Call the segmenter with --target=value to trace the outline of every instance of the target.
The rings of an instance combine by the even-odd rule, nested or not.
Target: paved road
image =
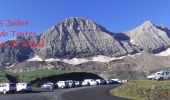
[[[51,99],[50,95],[51,97],[53,93],[52,91],[36,91],[38,90],[35,91],[31,93],[18,93],[12,94],[12,93],[4,95],[5,94],[0,94],[0,100],[47,100]]]
[[[120,98],[109,95],[108,92],[110,89],[115,88],[115,85],[107,85],[103,86],[99,86],[85,87],[76,88],[64,89],[57,89],[53,91],[46,91],[36,90],[32,93],[24,93],[12,94],[8,94],[6,95],[0,94],[0,100],[125,100],[125,99]]]
[[[109,94],[109,90],[116,87],[115,85],[107,85],[103,86],[99,86],[90,88],[81,89],[73,91],[67,92],[62,94],[61,96],[63,100],[127,100],[127,99],[115,97],[116,96],[112,96]]]

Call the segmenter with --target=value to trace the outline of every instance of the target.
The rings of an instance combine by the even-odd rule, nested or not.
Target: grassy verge
[[[139,100],[169,100],[170,96],[170,81],[160,81],[144,80],[140,80],[138,81],[131,81],[126,84],[112,90],[110,90],[110,93],[113,95],[126,98],[130,99]]]
[[[41,70],[37,71],[33,71],[27,72],[17,73],[17,77],[20,78],[18,79],[24,82],[28,82],[37,78],[40,78],[49,76],[53,75],[57,75],[65,73],[68,73],[66,71],[56,70]]]
[[[1,72],[0,73],[0,83],[3,82],[1,83],[6,82],[8,82],[8,80],[5,76],[5,73]]]

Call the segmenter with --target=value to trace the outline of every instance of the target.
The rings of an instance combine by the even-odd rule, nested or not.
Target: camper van
[[[166,80],[170,79],[170,70],[166,70],[168,71],[160,71],[146,77],[149,79],[158,80]]]

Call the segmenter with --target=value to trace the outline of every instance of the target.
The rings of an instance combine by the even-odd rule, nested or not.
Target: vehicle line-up
[[[18,84],[10,83],[0,83],[0,92],[4,94],[6,94],[12,92],[31,92],[32,90],[32,85],[27,83],[16,83]]]
[[[93,86],[100,85],[115,84],[126,83],[127,81],[128,80],[124,81],[126,80],[113,79],[109,80],[97,79],[85,79],[82,81],[66,80],[62,81],[64,80],[60,81],[59,81],[55,83],[46,82],[48,83],[42,85],[41,88],[44,89],[51,89],[49,90],[56,88],[62,88],[60,89],[69,88],[77,87],[86,86]]]
[[[59,81],[55,83],[49,82],[44,83],[46,84],[41,85],[41,89],[50,90],[56,89],[59,88],[63,89],[66,88],[80,87],[83,86],[93,86],[100,85],[113,84],[117,84],[124,83],[123,80],[121,81],[118,79],[105,80],[103,79],[84,79],[83,81],[65,80]],[[32,85],[28,83],[15,83],[17,84],[11,83],[0,83],[0,93],[6,94],[12,92],[32,92]]]

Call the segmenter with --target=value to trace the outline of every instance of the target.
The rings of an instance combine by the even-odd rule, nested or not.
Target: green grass
[[[8,79],[5,77],[5,73],[1,72],[0,73],[0,83],[7,82],[8,82]]]
[[[27,72],[17,73],[17,78],[18,76],[19,80],[26,82],[28,82],[37,78],[40,78],[49,76],[53,75],[57,75],[65,73],[68,73],[66,71],[56,70],[41,70],[37,71],[33,71]]]
[[[131,81],[127,83],[126,84],[114,89],[110,91],[111,94],[117,96],[126,98],[130,99],[139,100],[169,100],[170,96],[170,81],[161,81],[145,80],[140,80],[136,81]]]

